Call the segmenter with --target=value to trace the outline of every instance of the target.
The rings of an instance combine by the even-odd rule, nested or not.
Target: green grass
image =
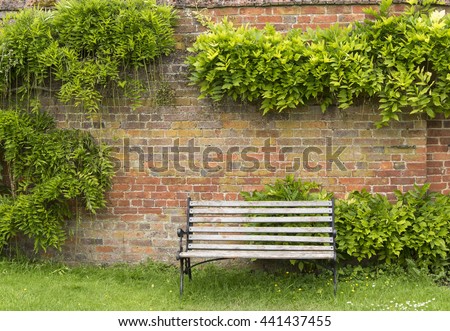
[[[106,267],[84,266],[72,267],[51,263],[31,263],[0,261],[0,310],[30,311],[76,311],[80,310],[99,311],[133,310],[138,311],[217,310],[271,310],[306,311],[317,310],[321,311],[338,310],[433,310],[450,311],[450,287],[439,286],[427,277],[419,274],[391,271],[382,273],[368,272],[360,268],[355,268],[340,276],[337,298],[334,297],[331,276],[328,272],[318,275],[283,272],[270,273],[243,268],[225,268],[210,264],[202,268],[194,269],[192,282],[186,281],[185,292],[181,300],[179,294],[179,273],[176,267],[153,263],[136,266],[122,265]]]

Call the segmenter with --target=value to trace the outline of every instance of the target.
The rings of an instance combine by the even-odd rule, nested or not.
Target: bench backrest
[[[320,251],[327,252],[326,256],[330,256],[329,251],[335,251],[334,206],[333,200],[327,201],[196,201],[188,199],[188,210],[186,251],[193,250],[240,250],[263,251]]]

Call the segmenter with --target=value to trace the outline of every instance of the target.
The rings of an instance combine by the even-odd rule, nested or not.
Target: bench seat
[[[194,201],[189,198],[187,204],[187,223],[185,229],[178,229],[178,235],[180,239],[180,247],[176,257],[180,262],[180,294],[183,293],[184,274],[192,278],[191,269],[197,265],[214,260],[239,258],[252,259],[318,260],[329,260],[334,275],[335,293],[337,284],[336,244],[335,243],[336,233],[334,225],[334,201]],[[195,264],[191,264],[191,259],[197,259],[202,260]]]

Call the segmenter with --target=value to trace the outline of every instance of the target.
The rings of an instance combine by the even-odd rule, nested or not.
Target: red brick
[[[444,173],[444,169],[442,168],[432,168],[428,167],[427,170],[427,174],[428,176],[433,175],[442,175]]]
[[[432,137],[450,137],[450,130],[446,129],[429,129],[428,131],[428,135]]]
[[[260,23],[282,23],[283,21],[282,17],[278,16],[258,16],[257,18],[257,22]]]
[[[448,148],[446,149],[449,149],[450,143],[450,137],[445,137],[447,138],[442,138],[438,139],[440,140],[440,144],[442,145],[444,145]]]
[[[406,163],[407,169],[414,170],[426,169],[426,165],[423,163],[416,163],[408,162],[410,163]]]
[[[119,214],[137,214],[138,211],[137,208],[129,207],[115,207],[114,210],[114,214],[118,215]]]
[[[353,177],[345,178],[347,177],[342,177],[338,179],[338,180],[340,184],[346,184],[344,185],[350,184],[354,185],[355,184],[365,184],[365,179],[363,178],[357,178]]]
[[[440,152],[447,152],[448,150],[448,146],[436,145],[434,146],[428,146],[427,151],[430,154],[432,154]]]
[[[326,13],[326,9],[325,6],[312,6],[306,5],[308,6],[303,6],[301,7],[301,11],[302,15],[307,15],[316,14],[314,15],[320,14],[324,14]]]
[[[131,187],[131,185],[127,184],[113,184],[112,189],[114,191],[129,191]]]
[[[364,21],[365,17],[365,15],[359,14],[342,14],[338,15],[338,22],[344,22],[349,23],[359,21]]]
[[[392,192],[399,188],[398,187],[393,185],[384,185],[382,186],[373,186],[372,191],[376,193],[387,192]]]
[[[123,184],[134,184],[136,179],[134,177],[128,176],[115,176],[113,180],[114,180],[114,183]]]
[[[439,192],[447,188],[447,183],[431,183],[430,186],[430,190],[433,191]]]
[[[115,248],[110,246],[98,246],[95,248],[96,252],[109,253],[114,252],[115,250]]]
[[[445,161],[450,160],[450,150],[449,152],[435,153],[433,155],[433,160],[440,161]]]
[[[442,128],[443,126],[443,121],[439,120],[428,120],[427,123],[427,128]]]
[[[258,16],[266,13],[264,8],[260,7],[246,7],[244,8],[240,8],[239,14],[243,16],[248,15]]]
[[[427,163],[427,167],[430,168],[437,168],[444,167],[444,162],[442,161],[428,161]],[[450,166],[450,161],[448,165]]]
[[[212,9],[211,15],[212,17],[217,16],[226,16],[239,15],[239,8],[237,7],[229,7],[227,8],[217,8],[213,10]]]
[[[377,178],[365,178],[364,184],[367,185],[388,185],[390,181],[390,179],[388,178],[381,178],[375,177]]]
[[[318,15],[312,17],[312,23],[336,23],[337,21],[337,15]]]
[[[125,198],[128,199],[148,199],[150,196],[151,192],[137,191],[133,192],[125,192]]]
[[[176,193],[174,192],[151,192],[150,197],[153,199],[175,199],[176,197]]]
[[[352,13],[352,8],[351,6],[341,5],[329,5],[331,6],[326,6],[326,13],[329,14],[348,14]]]
[[[214,192],[218,191],[218,187],[216,186],[208,185],[210,186],[194,186],[193,189],[194,192]]]
[[[272,10],[272,15],[276,16],[281,15],[294,15],[298,14],[302,11],[302,7],[298,6],[280,7],[282,6],[278,7],[273,7]],[[241,8],[241,12],[242,14],[242,10]]]
[[[425,177],[426,175],[426,169],[421,169],[413,170],[407,169],[409,170],[403,170],[403,176],[406,177]],[[396,177],[400,177],[398,176],[393,176]]]
[[[381,170],[377,172],[377,176],[380,177],[401,177],[401,171],[397,170]]]
[[[390,181],[392,185],[412,185],[417,182],[416,181],[414,178],[391,178]]]

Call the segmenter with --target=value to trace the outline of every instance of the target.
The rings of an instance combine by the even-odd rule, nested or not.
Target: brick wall
[[[445,119],[441,117],[440,118],[427,121],[427,182],[431,183],[432,190],[450,194],[450,119]]]
[[[180,18],[177,30],[177,52],[164,60],[160,68],[175,96],[169,106],[156,106],[152,97],[143,101],[143,105],[134,111],[124,100],[106,100],[103,114],[91,119],[51,99],[45,100],[45,106],[56,115],[60,127],[88,129],[99,139],[112,146],[116,165],[116,174],[112,189],[107,195],[108,207],[95,216],[84,215],[81,227],[73,226],[77,235],[64,247],[62,258],[71,261],[103,263],[144,261],[148,258],[174,262],[177,245],[176,229],[185,224],[185,205],[188,194],[197,199],[239,199],[240,191],[252,191],[291,173],[302,179],[317,181],[340,198],[351,190],[364,188],[391,196],[394,189],[407,190],[415,184],[432,183],[433,189],[449,192],[450,142],[450,121],[442,118],[430,121],[414,116],[404,116],[401,121],[381,129],[374,129],[374,122],[379,120],[375,104],[359,104],[345,111],[331,109],[323,115],[319,106],[312,105],[292,111],[262,115],[256,105],[230,102],[215,104],[208,100],[198,100],[198,89],[188,85],[187,70],[184,60],[187,55],[186,49],[204,29],[194,18],[194,12],[200,9],[217,20],[226,15],[239,24],[248,23],[259,27],[270,21],[282,32],[292,28],[325,27],[335,22],[345,23],[364,19],[363,9],[375,2],[371,1],[328,1],[318,4],[308,1],[237,0],[233,1],[168,1],[178,6]]]

